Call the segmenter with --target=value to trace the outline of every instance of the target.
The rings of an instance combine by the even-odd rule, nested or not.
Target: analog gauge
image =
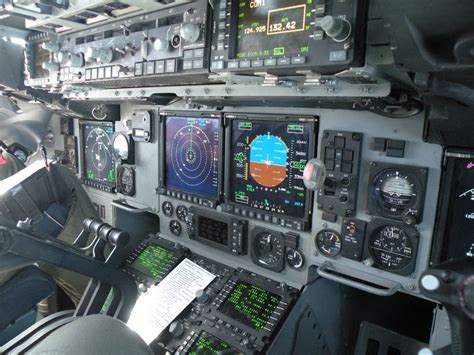
[[[170,217],[173,215],[174,209],[174,208],[171,202],[167,201],[164,201],[162,205],[162,210],[165,216]]]
[[[385,212],[392,215],[401,215],[405,211],[417,205],[418,203],[418,189],[414,179],[411,175],[407,174],[400,170],[393,168],[386,169],[377,174],[373,182],[373,192],[372,194],[378,206]]]
[[[119,167],[117,170],[117,186],[118,192],[128,196],[133,196],[135,193],[135,171],[130,167]]]
[[[17,149],[13,151],[13,155],[19,160],[23,163],[26,163],[28,156],[28,154],[24,151],[21,149]]]
[[[274,271],[281,271],[284,266],[284,260],[285,256],[284,254],[285,248],[283,235],[280,233],[259,228],[252,233],[252,259],[256,264]]]
[[[125,161],[129,158],[129,142],[127,138],[124,134],[120,134],[116,135],[113,141],[113,147],[114,153],[116,158],[121,159]]]
[[[396,271],[407,267],[414,257],[415,249],[412,239],[408,233],[403,229],[394,225],[386,225],[375,230],[370,237],[369,244],[369,253],[374,260],[374,264],[380,268],[389,271]]]
[[[176,212],[177,218],[181,221],[186,222],[186,221],[188,214],[188,209],[183,205],[179,205],[178,207],[177,205]]]
[[[179,221],[175,220],[171,220],[169,224],[169,226],[170,230],[173,235],[177,236],[181,235],[182,229],[181,223]]]
[[[316,236],[316,246],[319,251],[324,255],[328,257],[332,257],[333,258],[340,254],[342,247],[342,240],[341,236],[337,232],[330,230],[321,230]]]

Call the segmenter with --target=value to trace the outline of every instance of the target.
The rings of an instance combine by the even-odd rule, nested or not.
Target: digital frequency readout
[[[304,218],[306,210],[306,192],[302,176],[304,168],[310,156],[311,123],[307,122],[281,123],[273,122],[269,124],[263,121],[254,121],[234,120],[232,124],[232,159],[231,166],[230,197],[233,202],[269,212],[281,214],[296,218]]]
[[[210,334],[204,331],[202,331],[199,336],[199,337],[191,347],[187,355],[203,355],[201,354],[209,355],[217,355],[224,354],[228,355],[241,354],[243,353],[239,351],[230,346],[229,344]]]
[[[212,199],[217,198],[218,192],[219,177],[218,172],[218,159],[220,139],[220,119],[214,118],[172,117],[167,117],[166,122],[166,186],[172,189]]]
[[[219,310],[223,314],[228,316],[258,331],[264,328],[280,301],[281,297],[271,292],[243,281],[238,281],[236,285],[224,303]]]
[[[236,58],[250,58],[275,57],[287,55],[303,54],[309,52],[309,44],[311,9],[312,0],[240,0],[239,4],[237,50]]]
[[[166,268],[167,269],[174,261],[174,256],[173,252],[159,246],[155,245],[150,245],[146,247],[132,264],[131,267],[136,270],[156,280]]]

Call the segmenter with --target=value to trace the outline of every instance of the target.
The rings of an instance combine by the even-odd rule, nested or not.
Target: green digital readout
[[[280,301],[281,297],[260,287],[253,285],[243,281],[238,281],[231,293],[219,310],[223,314],[237,320],[246,325],[258,331],[264,328]]]
[[[154,279],[158,278],[164,270],[171,266],[171,265],[174,260],[174,253],[164,248],[157,245],[150,245],[146,247],[132,264],[131,267],[136,270]]]
[[[231,355],[241,354],[243,353],[233,348],[227,343],[212,335],[204,331],[202,331],[199,336],[199,337],[192,346],[187,354],[190,355],[218,355],[222,354]]]

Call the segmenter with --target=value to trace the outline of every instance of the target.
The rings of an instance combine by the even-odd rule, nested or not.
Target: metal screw
[[[323,228],[327,228],[328,226],[329,225],[325,222],[323,222],[322,225]]]
[[[118,90],[114,92],[115,96],[119,96],[120,94]]]
[[[191,92],[191,90],[189,89],[185,89],[186,96],[187,94],[188,96]]]
[[[204,92],[207,96],[210,92],[210,89],[206,88],[205,87]]]

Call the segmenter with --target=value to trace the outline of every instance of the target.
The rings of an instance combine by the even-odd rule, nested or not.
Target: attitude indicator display
[[[232,120],[232,137],[229,199],[230,197],[231,202],[264,211],[301,219],[306,217],[308,204],[307,195],[302,176],[305,165],[312,156],[312,137],[314,122],[303,121],[291,122],[279,122],[260,120]]]
[[[108,186],[115,186],[116,179],[115,172],[115,160],[112,141],[114,133],[113,123],[106,122],[98,123],[87,122],[82,124],[82,128],[84,149],[84,177],[86,181],[94,182]]]
[[[218,159],[220,146],[221,132],[220,118],[204,117],[191,117],[169,116],[166,118],[165,133],[166,144],[165,151],[165,167],[166,171],[165,184],[167,188],[178,191],[211,199],[218,199],[219,176]]]
[[[309,52],[309,35],[312,28],[310,21],[312,14],[310,6],[306,0],[285,0],[281,1],[269,0],[241,0],[239,4],[237,46],[236,58],[241,59],[248,58],[277,57],[289,55],[303,54]]]

